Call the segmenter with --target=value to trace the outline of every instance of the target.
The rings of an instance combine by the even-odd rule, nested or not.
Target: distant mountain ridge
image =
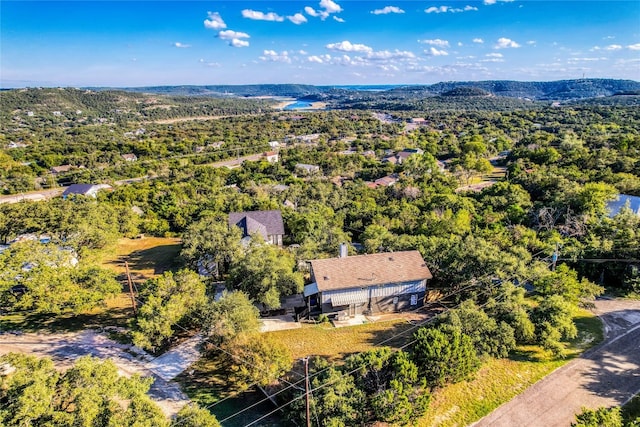
[[[117,88],[121,90],[169,95],[222,97],[229,96],[247,97],[252,96],[276,96],[300,98],[332,98],[352,94],[356,92],[367,92],[384,96],[436,96],[451,93],[472,93],[467,91],[458,92],[458,88],[471,88],[497,96],[516,98],[527,98],[533,100],[555,100],[560,101],[612,96],[618,94],[632,94],[640,91],[640,82],[631,80],[609,79],[578,79],[574,80],[545,81],[533,82],[502,80],[447,82],[442,82],[430,85],[366,86],[362,85],[342,86],[320,86],[297,84],[263,84],[241,85],[163,86],[128,88]],[[373,92],[368,88],[380,88]],[[100,90],[108,88],[91,88]]]

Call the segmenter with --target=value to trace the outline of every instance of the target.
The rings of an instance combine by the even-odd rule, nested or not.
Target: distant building
[[[418,154],[418,155],[423,154],[423,150],[416,148],[414,149],[406,148],[396,153],[386,155],[382,160],[382,162],[389,162],[393,164],[401,164],[410,156]]]
[[[279,160],[279,156],[277,152],[273,151],[271,151],[263,153],[263,159],[270,163],[277,163]]]
[[[73,195],[79,195],[95,197],[100,190],[105,190],[113,188],[106,184],[73,184],[66,188],[62,195],[63,199]]]
[[[261,235],[266,242],[281,246],[284,233],[284,226],[282,216],[280,210],[271,210],[267,211],[233,212],[229,214],[229,227],[238,226],[242,231],[243,241],[247,242],[253,234],[257,233]]]
[[[357,256],[347,256],[346,251],[342,249],[339,258],[311,260],[311,283],[304,288],[304,295],[307,299],[309,308],[317,307],[322,313],[336,313],[351,316],[370,313],[392,312],[415,308],[422,306],[426,291],[426,284],[432,275],[424,260],[418,251],[409,251],[372,254]]]
[[[134,162],[138,160],[138,159],[136,155],[132,153],[127,153],[129,154],[124,154],[121,156],[125,161],[130,162]]]
[[[75,167],[71,165],[66,165],[56,166],[51,168],[50,170],[52,174],[58,174],[65,173],[69,171]]]
[[[301,173],[307,175],[311,175],[316,174],[320,172],[320,167],[317,165],[299,163],[294,166],[296,167],[295,168],[296,172]]]
[[[619,194],[616,200],[611,201],[607,204],[607,208],[609,211],[609,216],[613,217],[617,215],[623,207],[628,206],[632,212],[639,216],[640,216],[640,197],[631,195]]]

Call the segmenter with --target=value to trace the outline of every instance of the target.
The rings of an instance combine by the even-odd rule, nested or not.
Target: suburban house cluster
[[[303,294],[305,307],[308,313],[335,314],[338,318],[414,309],[422,306],[427,290],[427,281],[432,279],[432,275],[420,253],[417,250],[349,256],[346,244],[342,244],[337,258],[319,259],[309,261],[310,271],[310,283],[305,286]],[[282,246],[285,233],[281,212],[277,210],[261,211],[235,212],[229,214],[228,227],[238,226],[241,230],[243,241],[246,245],[253,234],[260,234],[265,241],[271,244]]]

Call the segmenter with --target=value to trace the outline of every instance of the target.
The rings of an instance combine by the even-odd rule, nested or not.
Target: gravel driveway
[[[602,319],[605,326],[605,341],[552,373],[529,388],[524,392],[479,421],[473,426],[510,427],[568,427],[584,405],[590,408],[619,406],[625,403],[636,394],[640,393],[640,301],[614,300],[598,300],[594,312]]]
[[[24,353],[41,357],[46,356],[52,358],[57,368],[64,369],[69,368],[77,358],[88,355],[94,356],[102,359],[111,359],[122,374],[130,376],[137,373],[143,376],[152,376],[155,380],[149,392],[150,397],[157,402],[167,416],[173,416],[190,400],[180,389],[177,384],[166,380],[154,372],[150,368],[158,365],[149,354],[130,345],[120,344],[93,330],[86,330],[78,333],[59,333],[53,334],[39,333],[17,334],[7,333],[0,335],[0,355],[11,352]]]

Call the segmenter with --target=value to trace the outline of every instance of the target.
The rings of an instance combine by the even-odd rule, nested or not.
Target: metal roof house
[[[341,251],[341,258],[320,259],[310,261],[312,283],[304,287],[304,296],[308,298],[309,307],[315,306],[325,313],[342,313],[351,316],[359,314],[368,314],[399,311],[418,307],[422,305],[426,292],[426,284],[432,275],[420,253],[415,251],[408,251],[351,256],[346,256],[346,251]]]
[[[229,227],[236,226],[242,230],[243,236],[243,240],[247,241],[252,234],[258,233],[263,237],[265,241],[282,247],[282,239],[284,235],[284,226],[280,210],[270,210],[268,211],[260,211],[234,212],[230,213],[228,222]]]
[[[95,197],[97,196],[98,191],[105,189],[111,189],[112,187],[106,184],[73,184],[66,188],[62,195],[63,198],[73,195],[79,195]]]

